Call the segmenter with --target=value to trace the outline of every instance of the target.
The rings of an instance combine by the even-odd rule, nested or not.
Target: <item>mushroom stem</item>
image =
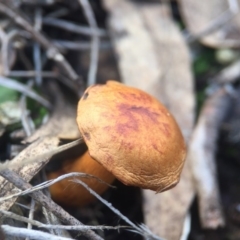
[[[54,184],[50,186],[50,192],[53,200],[60,204],[64,206],[77,207],[81,207],[90,203],[94,201],[95,197],[91,194],[82,186],[72,181],[74,179],[68,178]],[[74,159],[69,159],[64,162],[60,170],[48,173],[47,174],[48,180],[54,179],[64,174],[72,172],[80,172],[89,174],[93,175],[102,180],[106,183],[110,184],[114,181],[115,177],[89,155],[88,151],[81,156]],[[108,185],[101,182],[94,178],[86,178],[81,180],[85,183],[92,189],[100,195],[108,189]]]

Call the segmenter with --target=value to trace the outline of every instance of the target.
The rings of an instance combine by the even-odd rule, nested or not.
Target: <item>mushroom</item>
[[[72,159],[66,159],[60,169],[56,171],[50,171],[47,175],[48,180],[54,179],[64,174],[74,172],[78,172],[87,173],[95,176],[107,183],[110,184],[114,181],[115,177],[109,172],[100,164],[96,161],[92,159],[87,150],[82,156]],[[60,204],[64,206],[77,207],[81,207],[95,200],[95,197],[88,192],[83,186],[77,183],[69,181],[69,178],[60,181],[50,186],[49,189],[53,200]],[[108,189],[108,185],[100,182],[96,179],[92,178],[81,178],[81,181],[85,182],[88,186],[100,195]]]
[[[186,152],[186,148],[182,134],[173,116],[157,99],[146,93],[138,89],[124,85],[114,81],[109,81],[103,85],[98,84],[91,86],[87,89],[78,103],[77,118],[77,124],[87,146],[90,156],[105,168],[124,184],[161,192],[171,188],[178,183],[185,159]]]

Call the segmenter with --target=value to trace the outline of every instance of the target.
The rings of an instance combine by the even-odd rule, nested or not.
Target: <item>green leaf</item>
[[[16,91],[9,88],[4,87],[0,86],[0,103],[1,103],[9,101],[17,101],[19,96],[19,93]]]

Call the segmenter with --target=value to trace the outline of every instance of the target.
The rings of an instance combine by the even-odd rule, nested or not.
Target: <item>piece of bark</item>
[[[30,158],[34,156],[40,155],[54,148],[58,145],[60,138],[66,138],[71,139],[78,138],[80,135],[75,119],[76,117],[76,108],[69,103],[65,101],[59,90],[56,86],[52,86],[52,88],[55,92],[56,105],[52,114],[48,122],[40,128],[30,137],[26,141],[32,143],[27,147],[15,157],[12,161],[16,163],[16,166],[20,162],[24,162],[24,160]],[[42,159],[42,160],[32,164],[28,164],[18,169],[14,169],[25,181],[29,182],[42,168],[49,161],[50,157],[46,157]],[[7,196],[18,190],[11,184],[7,182],[4,178],[0,177],[0,197]],[[12,198],[11,200],[5,201],[0,205],[0,209],[7,210],[14,204],[16,198]]]
[[[118,57],[118,63],[122,80],[125,84],[139,88],[149,93],[159,99],[166,105],[176,118],[181,128],[187,142],[193,129],[194,114],[194,101],[193,82],[190,67],[190,60],[187,48],[181,35],[170,16],[169,8],[158,3],[144,4],[139,4],[124,0],[119,1],[115,0],[104,0],[105,6],[109,13],[109,28],[115,50]],[[188,161],[185,165],[180,182],[174,189],[157,195],[151,191],[144,191],[144,212],[146,225],[156,234],[166,239],[178,240],[182,232],[183,224],[186,215],[194,195],[194,190]]]
[[[231,101],[231,97],[226,87],[221,87],[206,100],[200,114],[199,118],[192,135],[188,151],[193,175],[196,185],[198,195],[199,207],[201,223],[204,228],[208,228],[215,229],[224,225],[225,223],[220,202],[219,189],[217,180],[217,176],[215,158],[215,154],[219,129],[222,122],[229,108]]]
[[[232,107],[230,116],[228,116],[229,120],[224,123],[228,126],[224,128],[228,131],[228,140],[231,142],[239,145],[240,143],[240,120],[239,122],[240,116],[240,87],[238,87],[234,93]]]
[[[200,39],[203,44],[214,47],[239,47],[240,45],[239,39],[240,35],[240,15],[239,8],[240,0],[214,0],[210,1],[206,0],[199,1],[191,0],[179,0],[180,6],[180,11],[182,15],[184,21],[188,29],[192,35]],[[212,30],[207,34],[205,33],[208,28]]]
[[[240,76],[240,60],[238,60],[233,63],[229,65],[223,69],[215,76],[211,79],[212,82],[216,84],[232,83],[233,82],[237,80]]]

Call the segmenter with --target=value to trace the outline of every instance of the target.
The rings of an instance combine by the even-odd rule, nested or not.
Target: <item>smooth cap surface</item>
[[[178,183],[185,159],[186,149],[183,137],[179,128],[174,118],[171,114],[158,100],[146,93],[138,89],[130,87],[114,81],[108,81],[105,85],[91,85],[85,92],[78,104],[77,122],[82,135],[89,149],[90,155],[118,178],[122,182],[127,185],[136,186],[147,189],[151,189],[160,192],[168,189],[174,186]]]

